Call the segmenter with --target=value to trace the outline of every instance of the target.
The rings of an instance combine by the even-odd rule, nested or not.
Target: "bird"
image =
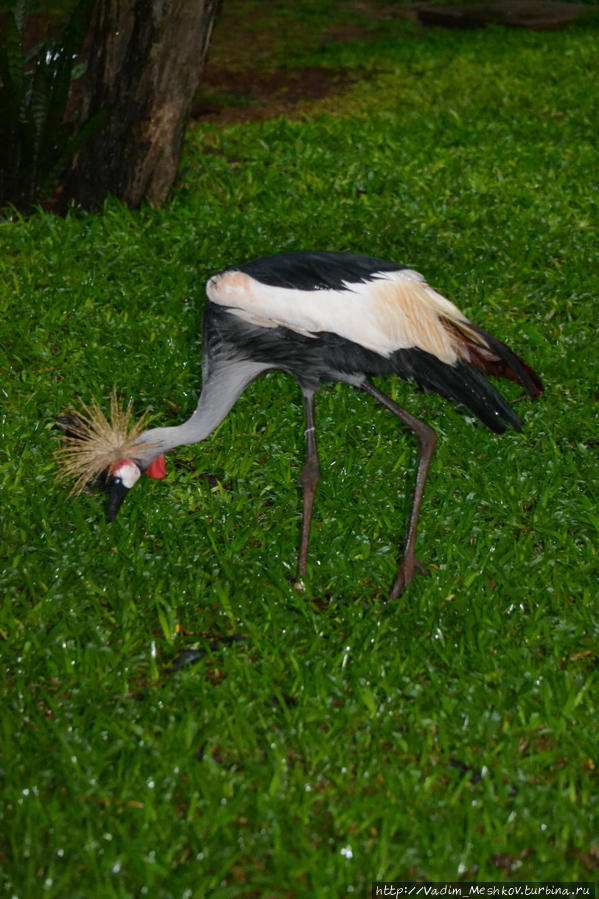
[[[208,279],[202,326],[202,384],[196,410],[178,426],[146,428],[144,418],[130,429],[131,405],[123,413],[113,391],[110,421],[96,402],[61,416],[58,422],[65,438],[61,467],[64,476],[76,477],[76,492],[91,479],[108,493],[107,519],[113,521],[126,495],[143,474],[157,479],[165,475],[164,455],[175,448],[204,441],[224,419],[247,386],[262,373],[278,369],[295,377],[303,396],[305,459],[299,478],[302,495],[302,512],[297,566],[298,584],[305,578],[312,511],[320,472],[315,433],[314,395],[329,382],[339,382],[361,390],[382,405],[414,435],[418,450],[416,473],[403,548],[389,595],[395,600],[410,583],[416,572],[428,573],[415,554],[416,533],[425,484],[436,441],[434,429],[404,409],[374,384],[371,378],[394,375],[467,408],[492,432],[502,433],[507,426],[520,432],[521,420],[486,376],[495,376],[518,383],[533,400],[543,393],[542,381],[532,368],[506,346],[464,315],[454,303],[432,288],[421,274],[411,268],[371,256],[337,251],[296,251],[272,255],[228,267]]]

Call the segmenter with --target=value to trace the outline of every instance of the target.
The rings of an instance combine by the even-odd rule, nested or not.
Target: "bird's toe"
[[[415,556],[407,557],[404,556],[401,561],[394,581],[390,593],[391,600],[398,598],[412,580],[416,572],[425,576],[429,574],[428,570],[417,560]]]

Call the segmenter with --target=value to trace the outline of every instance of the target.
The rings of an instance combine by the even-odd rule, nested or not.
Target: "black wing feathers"
[[[324,252],[293,252],[264,257],[235,267],[260,282],[276,287],[304,290],[344,289],[344,282],[364,282],[372,279],[374,273],[386,271],[397,271],[406,267],[391,262],[367,256],[347,253],[322,251]]]
[[[292,373],[304,387],[315,389],[324,381],[339,380],[358,385],[363,378],[394,373],[405,379],[413,380],[424,389],[461,403],[493,431],[501,433],[507,424],[519,432],[521,421],[498,391],[486,380],[485,374],[507,378],[521,384],[533,398],[544,390],[536,373],[504,344],[469,322],[468,329],[482,337],[481,343],[467,337],[449,320],[447,325],[469,352],[464,360],[449,364],[417,347],[402,349],[386,357],[330,332],[319,332],[317,337],[307,337],[285,327],[263,328],[240,320],[223,309],[208,304],[206,312],[210,319],[209,330],[216,353],[255,360]],[[400,271],[406,266],[369,256],[326,251],[322,252],[293,252],[264,257],[232,267],[269,286],[305,291],[343,290],[347,283],[369,282],[376,273]]]
[[[420,350],[399,350],[392,357],[396,373],[402,377],[414,380],[424,389],[460,403],[472,412],[491,430],[497,433],[503,433],[506,424],[517,431],[521,431],[521,421],[501,395],[478,371],[465,362],[460,361],[453,365],[446,364],[433,355]]]

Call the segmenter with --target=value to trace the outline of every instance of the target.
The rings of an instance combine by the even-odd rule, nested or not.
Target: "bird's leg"
[[[303,390],[305,417],[305,437],[306,451],[305,462],[299,478],[302,489],[302,520],[300,544],[298,558],[298,577],[304,577],[306,570],[306,562],[313,503],[320,472],[319,463],[316,449],[314,419],[313,414],[313,391]]]
[[[436,435],[433,429],[400,407],[393,401],[366,380],[361,387],[401,420],[414,434],[417,440],[419,451],[415,487],[413,493],[404,548],[395,579],[390,592],[391,599],[396,599],[411,580],[416,568],[425,575],[427,572],[415,557],[414,548],[419,512],[428,470],[436,442]]]

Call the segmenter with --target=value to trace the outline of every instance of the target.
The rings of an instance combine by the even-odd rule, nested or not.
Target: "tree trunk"
[[[100,0],[95,15],[88,72],[89,86],[83,119],[104,108],[108,115],[107,123],[80,151],[67,180],[66,199],[73,199],[86,207],[98,205],[109,192],[132,207],[137,207],[145,197],[154,205],[164,201],[175,179],[186,123],[203,64],[213,25],[221,0]]]

